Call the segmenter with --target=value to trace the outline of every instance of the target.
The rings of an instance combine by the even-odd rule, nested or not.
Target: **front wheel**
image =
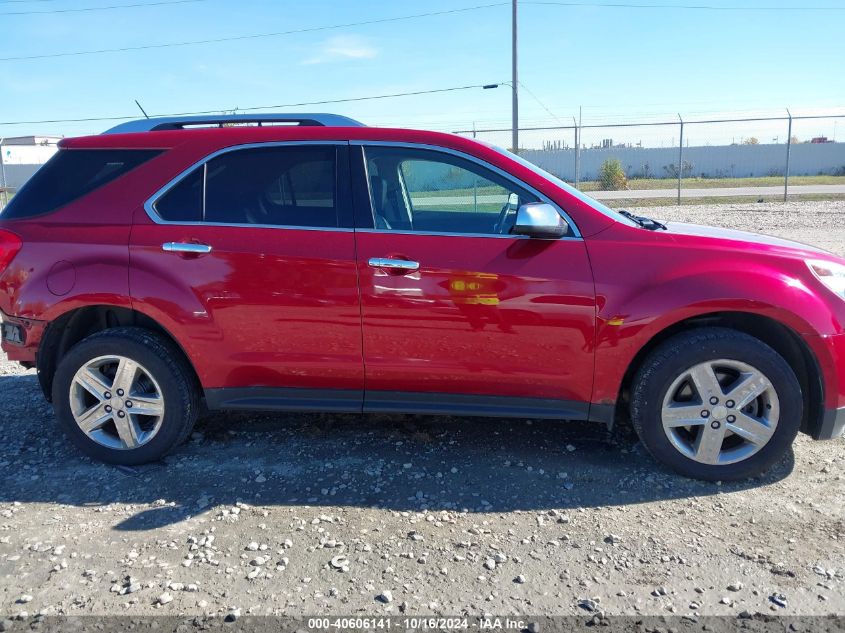
[[[729,329],[712,327],[679,334],[659,345],[646,359],[634,378],[631,400],[631,419],[640,439],[654,457],[685,476],[711,481],[744,479],[763,473],[783,457],[798,433],[803,413],[802,391],[793,371],[783,358],[765,343],[746,334]]]
[[[74,346],[59,362],[53,384],[53,402],[59,424],[75,444],[91,457],[108,463],[134,465],[157,460],[188,437],[198,413],[198,396],[190,369],[180,353],[170,342],[153,332],[137,328],[116,328],[92,335]]]

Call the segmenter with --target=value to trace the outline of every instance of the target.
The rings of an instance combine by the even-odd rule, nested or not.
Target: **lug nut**
[[[124,396],[124,390],[120,389],[117,390],[117,395],[120,397]]]
[[[110,405],[106,405],[104,408],[104,409],[106,413],[110,413],[112,412],[112,408]]]
[[[125,403],[126,408],[132,408],[133,406],[133,402],[129,400],[128,399]]]
[[[736,421],[736,417],[732,415],[731,415],[727,417],[727,422],[732,423],[733,423]]]
[[[112,395],[109,391],[106,391],[104,394],[104,399],[111,399]]]
[[[117,414],[119,418],[124,418],[125,416],[125,412],[121,410],[120,412],[119,410]]]
[[[710,413],[708,410],[702,410],[701,412],[701,416],[702,418],[706,418],[709,417]]]
[[[714,396],[710,398],[710,404],[715,405],[718,403],[718,398]]]
[[[735,402],[733,400],[729,400],[725,403],[728,408],[732,408],[735,406]]]
[[[719,429],[721,425],[721,423],[717,420],[715,420],[711,422],[711,428],[715,430]]]

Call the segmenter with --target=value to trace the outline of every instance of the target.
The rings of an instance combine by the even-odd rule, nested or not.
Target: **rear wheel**
[[[192,428],[198,412],[198,395],[190,370],[179,351],[168,341],[155,333],[137,328],[117,328],[98,333],[80,342],[69,351],[59,363],[53,383],[53,402],[59,423],[75,444],[93,458],[110,463],[138,464],[157,460],[186,439]]]
[[[705,480],[734,480],[758,475],[780,460],[796,437],[803,413],[802,391],[794,373],[784,359],[766,344],[744,333],[722,328],[703,328],[678,335],[664,342],[648,356],[634,378],[631,402],[631,418],[640,439],[654,457],[684,475]]]

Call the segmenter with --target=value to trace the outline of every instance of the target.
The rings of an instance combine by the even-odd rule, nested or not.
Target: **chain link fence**
[[[792,115],[788,112],[782,116],[763,116],[703,119],[684,118],[618,123],[588,122],[580,124],[574,119],[571,125],[525,127],[520,129],[520,155],[613,207],[694,202],[845,198],[845,143],[835,141],[838,127],[845,124],[845,114]],[[461,134],[505,146],[510,146],[510,127],[456,131]]]

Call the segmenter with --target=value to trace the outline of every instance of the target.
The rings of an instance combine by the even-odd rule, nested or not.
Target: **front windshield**
[[[584,193],[534,164],[515,154],[505,149],[495,145],[480,141],[495,150],[529,169],[536,174],[548,180],[565,191],[598,211],[614,220],[630,226],[636,226],[635,222]]]

